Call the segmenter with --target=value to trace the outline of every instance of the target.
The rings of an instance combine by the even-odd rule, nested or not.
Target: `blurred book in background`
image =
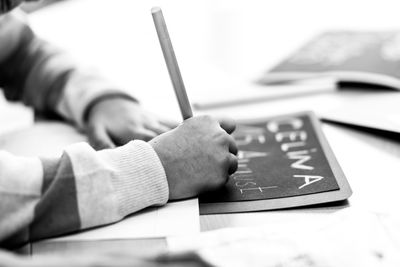
[[[326,32],[317,36],[276,66],[262,76],[259,81],[262,84],[283,84],[305,80],[311,80],[315,78],[328,77],[335,79],[339,87],[350,87],[383,88],[400,90],[400,71],[399,67],[400,59],[400,32],[396,31],[369,32],[357,31],[334,31],[330,32]]]
[[[262,76],[259,80],[260,84],[271,86],[294,85],[302,81],[303,87],[307,84],[312,87],[314,81],[324,77],[333,79],[337,88],[343,89],[347,92],[353,91],[358,94],[348,94],[349,96],[343,99],[343,103],[335,108],[317,113],[323,120],[342,124],[364,130],[378,130],[373,133],[386,134],[400,134],[400,73],[400,31],[331,31],[320,34]],[[340,94],[347,95],[343,90]]]

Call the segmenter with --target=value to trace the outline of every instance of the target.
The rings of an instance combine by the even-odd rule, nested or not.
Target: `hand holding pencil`
[[[205,192],[219,188],[227,182],[230,175],[236,171],[238,164],[236,143],[230,134],[235,130],[235,124],[231,121],[227,121],[219,122],[209,116],[192,117],[193,115],[172,45],[161,9],[156,7],[151,10],[160,43],[168,70],[178,101],[184,122],[176,128],[166,133],[159,135],[150,142],[160,159],[166,173],[169,187],[169,199],[179,199],[193,197]]]

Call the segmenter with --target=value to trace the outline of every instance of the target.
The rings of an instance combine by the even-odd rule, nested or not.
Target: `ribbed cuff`
[[[156,205],[164,205],[168,200],[169,192],[167,180],[165,172],[161,162],[158,156],[152,147],[146,142],[136,140],[131,142],[126,145],[112,150],[103,150],[102,157],[108,158],[109,162],[114,169],[113,173],[112,182],[119,205],[119,212],[122,217],[132,213],[149,206]]]

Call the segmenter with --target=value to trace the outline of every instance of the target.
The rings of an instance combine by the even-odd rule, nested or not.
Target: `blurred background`
[[[39,36],[62,48],[82,64],[93,67],[116,83],[138,97],[148,109],[157,109],[163,104],[166,116],[180,118],[175,98],[163,58],[150,12],[151,7],[156,6],[162,7],[184,80],[191,100],[219,95],[234,94],[239,87],[247,91],[247,86],[257,79],[269,69],[288,56],[317,34],[330,30],[400,30],[399,2],[394,0],[341,0],[331,1],[309,0],[296,1],[288,0],[206,0],[202,1],[170,0],[67,0],[61,1],[48,0],[37,3],[24,4],[23,9],[29,12],[28,17],[32,27]],[[341,94],[327,100],[317,99],[311,103],[304,104],[300,109],[327,106],[327,102],[338,105],[345,100]],[[284,105],[292,106],[291,102]]]
[[[391,30],[400,28],[400,20],[398,12],[400,2],[393,0],[371,0],[367,1],[355,0],[322,1],[314,0],[293,1],[289,0],[274,1],[270,0],[209,0],[201,1],[167,0],[160,1],[98,0],[46,0],[36,4],[25,4],[24,9],[32,11],[38,6],[51,6],[46,10],[41,10],[32,16],[33,25],[39,34],[74,52],[79,52],[79,58],[84,54],[88,57],[102,49],[107,50],[109,42],[116,42],[132,51],[120,59],[135,61],[129,56],[137,56],[133,50],[141,50],[140,55],[147,55],[148,51],[143,51],[143,43],[155,43],[154,28],[149,9],[155,5],[162,6],[177,54],[182,65],[204,60],[211,62],[215,66],[232,74],[248,77],[255,76],[287,55],[317,33],[328,30]],[[80,50],[71,44],[78,38],[82,38]],[[90,42],[98,37],[102,37],[103,42],[94,44]],[[150,53],[156,53],[159,49],[156,42],[154,51],[149,48]],[[118,60],[118,54],[114,54],[113,61]],[[122,49],[114,53],[128,51]],[[186,72],[191,71],[182,67]]]
[[[117,0],[76,0],[54,1],[48,0],[35,4],[28,4],[23,7],[31,13],[29,16],[32,26],[39,35],[65,49],[78,60],[95,67],[114,80],[138,94],[142,90],[134,87],[158,87],[163,84],[169,86],[169,79],[166,71],[150,13],[150,7],[157,5],[162,7],[185,82],[189,90],[195,87],[204,87],[212,85],[227,84],[232,80],[253,80],[292,52],[316,34],[328,30],[346,29],[363,30],[391,30],[400,28],[400,19],[398,13],[399,1],[371,1],[351,0],[328,1],[308,0],[298,1],[282,0],[278,1],[266,0],[229,1],[225,0],[187,1],[183,0],[143,1]]]

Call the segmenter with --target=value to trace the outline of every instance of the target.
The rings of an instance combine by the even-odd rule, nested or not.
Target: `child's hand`
[[[148,141],[160,134],[169,130],[176,125],[158,120],[155,116],[143,110],[139,104],[131,100],[123,98],[111,98],[102,100],[95,104],[91,109],[88,115],[87,126],[88,135],[90,144],[96,149],[112,148],[116,146],[123,145],[134,139],[138,139]]]
[[[150,143],[157,153],[164,167],[167,177],[169,188],[169,199],[179,199],[192,197],[204,192],[218,188],[226,183],[230,175],[236,171],[238,164],[236,143],[231,135],[235,128],[235,124],[229,121],[219,122],[207,116],[202,116],[189,119],[173,130],[158,136],[150,141]]]

